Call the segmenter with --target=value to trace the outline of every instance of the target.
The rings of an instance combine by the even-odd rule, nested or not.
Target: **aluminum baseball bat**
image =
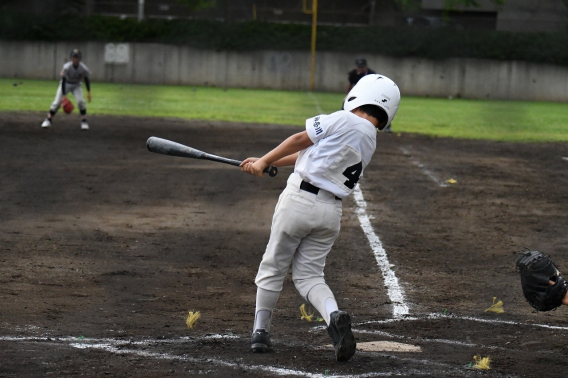
[[[241,161],[227,158],[207,153],[202,151],[176,142],[156,137],[150,137],[146,143],[147,149],[152,152],[173,156],[209,160],[228,164],[238,166],[243,162]],[[269,166],[263,171],[271,177],[277,176],[278,170],[276,166]]]

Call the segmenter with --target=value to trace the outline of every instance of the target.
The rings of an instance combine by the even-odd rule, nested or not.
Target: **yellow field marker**
[[[301,320],[305,319],[306,320],[309,322],[311,322],[313,317],[315,313],[308,314],[306,311],[305,306],[305,304],[303,304],[299,307],[302,317],[301,315]]]
[[[303,304],[299,307],[302,317],[301,315],[301,320],[305,319],[306,320],[309,322],[316,321],[320,322],[324,320],[320,317],[316,317],[314,320],[315,312],[313,312],[310,314],[308,314],[305,308],[305,304]]]
[[[483,312],[492,312],[500,314],[505,312],[503,308],[503,303],[500,299],[497,303],[496,300],[498,298],[494,297],[493,298],[493,304]]]
[[[194,327],[196,322],[201,316],[200,312],[198,311],[196,312],[190,311],[189,310],[188,315],[185,319],[187,327],[191,330],[193,330]]]
[[[491,359],[488,357],[483,357],[475,355],[474,358],[475,363],[473,365],[474,368],[482,370],[489,370],[490,368]]]

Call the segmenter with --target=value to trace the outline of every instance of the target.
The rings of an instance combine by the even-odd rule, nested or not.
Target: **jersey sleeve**
[[[306,130],[308,135],[310,139],[314,144],[320,140],[330,135],[334,132],[334,123],[329,121],[329,115],[318,115],[320,116],[313,117],[306,120]]]
[[[85,64],[81,63],[84,73],[84,77],[89,77],[91,73],[89,69]]]
[[[69,68],[65,65],[64,64],[60,73],[60,75],[62,78],[67,77],[67,68]]]

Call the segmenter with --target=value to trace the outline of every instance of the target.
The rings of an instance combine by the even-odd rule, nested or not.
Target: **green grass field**
[[[334,93],[264,90],[179,86],[130,85],[94,82],[92,86],[93,101],[88,106],[89,114],[130,115],[144,117],[175,117],[189,119],[219,120],[245,122],[285,124],[302,126],[305,119],[321,112],[328,113],[340,109],[344,93]],[[560,103],[473,100],[407,97],[403,97],[392,131],[426,134],[436,136],[512,141],[568,141],[568,106]],[[53,81],[10,79],[0,79],[0,111],[47,111],[53,99],[58,83]]]

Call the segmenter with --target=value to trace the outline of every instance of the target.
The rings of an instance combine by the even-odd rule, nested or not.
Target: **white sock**
[[[260,310],[256,312],[254,327],[253,331],[260,330],[258,329],[263,329],[267,332],[269,332],[271,316],[271,312],[267,310]]]
[[[326,299],[325,304],[326,312],[328,319],[330,318],[330,314],[335,311],[339,311],[338,306],[336,301],[335,298],[331,297]]]
[[[307,299],[316,309],[321,315],[329,326],[330,320],[330,314],[333,312],[338,310],[337,302],[336,302],[333,294],[329,287],[325,284],[318,284],[311,289],[308,294]]]
[[[267,332],[271,331],[270,330],[270,323],[272,312],[276,304],[279,297],[280,292],[266,290],[259,287],[257,289],[255,319],[253,331],[259,329],[263,329]]]

